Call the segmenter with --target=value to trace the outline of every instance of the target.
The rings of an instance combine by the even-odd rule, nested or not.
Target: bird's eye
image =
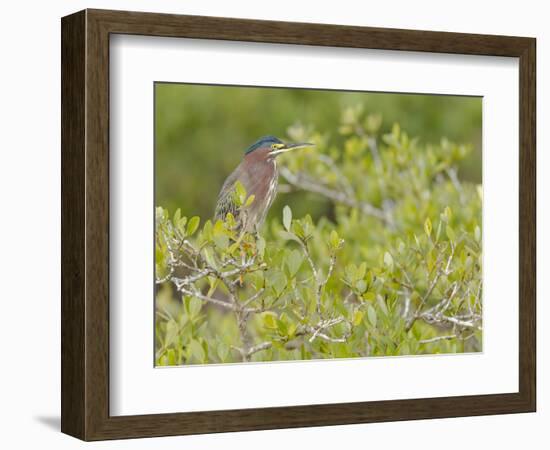
[[[277,147],[278,149],[277,144],[272,144],[271,147],[273,149],[277,149]]]

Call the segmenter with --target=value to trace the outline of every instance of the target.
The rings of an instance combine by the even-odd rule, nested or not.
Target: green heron
[[[226,179],[218,196],[215,213],[215,218],[224,220],[230,211],[233,215],[237,223],[238,229],[250,232],[258,232],[277,194],[278,176],[276,157],[281,154],[292,150],[314,145],[310,143],[286,143],[273,136],[264,136],[257,141],[248,148],[240,164]],[[240,182],[247,192],[247,196],[254,196],[253,202],[247,207],[238,207],[235,201],[235,191],[237,182]]]

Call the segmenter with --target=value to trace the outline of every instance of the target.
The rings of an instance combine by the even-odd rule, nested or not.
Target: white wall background
[[[60,17],[86,7],[312,22],[497,34],[535,36],[538,40],[538,197],[538,278],[538,413],[529,414],[286,430],[201,436],[146,439],[92,444],[97,448],[202,448],[213,447],[278,449],[303,447],[321,449],[342,446],[425,449],[504,448],[548,448],[550,441],[547,429],[550,418],[550,391],[547,384],[550,368],[549,308],[544,300],[549,297],[550,243],[544,229],[550,227],[550,212],[543,207],[550,192],[550,177],[544,175],[550,168],[550,154],[542,150],[550,147],[550,133],[545,125],[550,121],[550,33],[545,2],[530,0],[519,2],[461,0],[457,2],[426,1],[360,2],[349,0],[334,2],[283,0],[260,2],[209,0],[194,1],[88,0],[33,2],[20,0],[4,3],[0,15],[1,53],[0,80],[0,191],[2,208],[0,258],[2,285],[0,331],[2,346],[2,371],[0,377],[0,443],[3,448],[81,448],[84,444],[59,432],[60,336]]]

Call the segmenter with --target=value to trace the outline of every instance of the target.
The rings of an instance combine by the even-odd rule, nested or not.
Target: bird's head
[[[296,149],[313,146],[314,144],[306,142],[294,143],[286,143],[274,136],[264,136],[251,145],[245,152],[245,157],[250,156],[256,156],[261,158],[270,159],[275,158],[276,156]]]

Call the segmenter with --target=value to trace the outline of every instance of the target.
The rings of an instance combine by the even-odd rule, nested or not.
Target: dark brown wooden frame
[[[536,169],[535,77],[536,40],[531,38],[280,22],[98,10],[86,10],[62,18],[62,341],[62,431],[85,440],[93,440],[300,427],[510,413],[535,411],[536,405],[536,225],[535,177]],[[518,107],[520,122],[519,254],[519,392],[500,394],[268,408],[133,416],[109,416],[109,38],[110,34],[126,34],[359,48],[515,57],[519,57],[520,99]]]

